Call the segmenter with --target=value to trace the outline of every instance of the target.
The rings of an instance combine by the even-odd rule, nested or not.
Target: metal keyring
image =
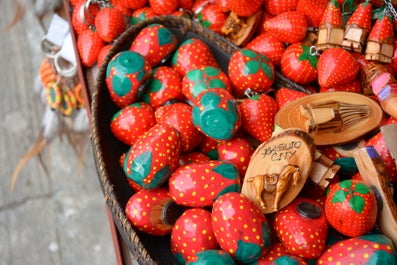
[[[69,65],[70,63],[61,56],[60,52],[57,52],[54,58],[54,63],[56,70],[60,76],[67,77],[65,78],[70,78],[76,76],[77,70],[77,63],[71,64],[71,67],[67,68],[63,68],[60,63],[63,61],[64,62],[68,62]]]

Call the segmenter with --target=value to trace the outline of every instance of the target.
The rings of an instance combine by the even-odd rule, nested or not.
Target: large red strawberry
[[[325,211],[327,219],[334,229],[347,236],[353,237],[362,235],[372,230],[375,225],[378,211],[377,202],[374,191],[372,190],[370,186],[363,182],[358,180],[351,180],[347,179],[331,185],[327,193],[325,205]]]
[[[284,12],[276,16],[265,21],[263,25],[265,31],[273,35],[282,41],[286,43],[295,43],[301,41],[305,38],[308,26],[307,21],[305,15],[300,12],[296,11],[287,11],[289,12]]]
[[[234,257],[236,261],[246,264],[257,260],[268,250],[271,244],[271,233],[269,225],[266,218],[262,213],[258,206],[252,201],[240,193],[236,192],[230,192],[221,196],[214,202],[212,210],[212,224],[216,238],[221,248],[229,253]]]
[[[175,11],[178,7],[178,0],[148,0],[150,6],[156,14],[161,15],[168,15]]]
[[[317,28],[319,27],[325,8],[329,0],[298,0],[297,7],[296,5],[296,10],[304,14],[307,19],[308,25]]]
[[[330,0],[327,4],[326,6],[320,22],[319,27],[326,27],[328,26],[341,28],[343,25],[343,20],[341,10],[339,3],[335,0]]]
[[[301,43],[295,43],[287,47],[281,58],[281,72],[287,77],[293,81],[300,84],[306,84],[312,82],[317,79],[317,69],[318,57],[311,52],[311,46]]]
[[[181,88],[181,76],[172,68],[168,66],[159,66],[161,67],[154,68],[149,79],[147,85],[146,83],[144,94],[142,98],[144,102],[149,103],[152,107],[157,108],[172,100],[182,100],[183,96]]]
[[[265,56],[261,53],[247,49],[240,49],[232,54],[228,66],[228,74],[233,86],[233,94],[237,97],[242,97],[248,88],[258,93],[267,92],[273,83],[275,78],[274,67],[272,62]]]
[[[355,79],[360,69],[359,65],[351,53],[342,48],[337,47],[335,48],[328,48],[320,55],[317,66],[318,74],[318,82],[320,86],[326,88],[348,83]]]
[[[278,109],[280,109],[287,104],[297,99],[309,95],[305,93],[300,91],[295,90],[285,87],[280,87],[276,92],[275,99],[277,103]]]
[[[188,71],[199,68],[201,66],[211,66],[218,67],[218,63],[208,45],[203,41],[197,38],[189,38],[181,43],[176,51],[173,56],[172,61],[172,67],[183,77]]]
[[[296,10],[296,5],[297,7],[298,0],[266,0],[268,1],[264,1],[265,10],[269,13],[274,16],[288,11],[292,11]]]
[[[124,160],[123,168],[126,175],[143,188],[152,189],[160,187],[170,176],[172,172],[178,165],[179,157],[181,150],[181,138],[179,132],[173,127],[165,123],[156,124],[142,135],[129,150]]]
[[[253,50],[261,53],[270,59],[275,66],[277,66],[280,64],[282,55],[284,52],[285,48],[284,43],[271,34],[265,32],[265,33],[260,34],[253,38],[245,47],[245,48]]]
[[[94,65],[97,61],[100,52],[105,43],[99,35],[98,32],[90,29],[87,29],[80,33],[77,39],[77,46],[78,52],[80,59],[82,65],[86,67],[90,67]]]
[[[203,208],[192,208],[185,211],[176,221],[171,233],[171,250],[179,264],[184,264],[195,259],[195,255],[201,251],[220,248],[216,240],[211,223],[211,212]]]
[[[138,53],[145,57],[148,61],[152,67],[156,66],[170,55],[176,48],[178,41],[176,37],[169,29],[164,26],[160,24],[153,24],[143,28],[137,35],[134,39],[129,49]]]
[[[227,18],[227,14],[223,12],[220,6],[214,3],[210,3],[208,4],[207,4],[202,7],[192,10],[195,14],[195,16],[202,25],[209,28],[210,29],[219,34],[221,33],[221,30]]]
[[[262,95],[257,95],[242,101],[239,106],[242,122],[242,128],[248,133],[259,141],[264,142],[270,138],[274,130],[274,123],[275,115],[278,109],[276,101],[270,96],[265,94],[260,94]]]
[[[141,102],[137,102],[123,108],[113,115],[111,120],[110,127],[111,131],[116,138],[126,144],[132,146],[138,138],[144,134],[149,129],[156,124],[153,108],[149,105],[145,103]]]
[[[227,0],[227,7],[233,12],[239,16],[246,17],[252,16],[253,15],[260,10],[261,6],[264,1],[265,0]]]
[[[309,259],[318,258],[322,253],[326,245],[326,241],[328,233],[328,223],[322,206],[316,202],[312,200],[304,198],[296,198],[295,200],[276,214],[274,222],[274,227],[279,239],[289,253],[304,258]]]
[[[101,9],[97,14],[95,18],[95,26],[97,30],[100,37],[106,42],[111,42],[117,38],[127,27],[127,20],[122,12],[114,7],[106,6]]]

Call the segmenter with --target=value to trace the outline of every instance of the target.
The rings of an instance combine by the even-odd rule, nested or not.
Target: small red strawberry
[[[178,7],[178,0],[148,0],[150,6],[156,14],[161,15],[168,15],[175,11]]]
[[[239,106],[242,122],[242,128],[248,133],[259,141],[264,142],[268,140],[272,135],[274,128],[275,115],[278,109],[276,101],[270,96],[265,94],[260,94],[262,95],[257,95],[242,101]]]
[[[329,0],[298,0],[297,7],[296,5],[296,10],[304,14],[307,19],[308,25],[317,28],[319,27],[324,11]]]
[[[194,0],[181,0],[177,1],[179,2],[179,8],[183,10],[192,10],[192,8],[195,2]]]
[[[274,16],[278,15],[284,12],[297,10],[296,9],[296,5],[297,7],[298,0],[266,0],[268,1],[264,1],[265,10],[269,13]]]
[[[374,191],[365,183],[361,181],[347,179],[330,186],[326,196],[325,211],[327,219],[334,229],[347,236],[353,237],[362,235],[370,231],[374,226],[376,221],[378,210],[377,203]]]
[[[245,174],[252,154],[253,154],[254,150],[250,143],[247,139],[242,137],[237,136],[229,140],[220,143],[217,148],[219,156],[219,160],[228,161],[232,163],[238,168],[241,179],[242,181]]]
[[[99,5],[95,4],[90,4],[87,10],[87,7],[86,9],[85,0],[84,2],[78,3],[74,8],[72,12],[72,26],[77,35],[81,34],[83,31],[89,29],[89,26],[93,26],[95,22],[95,17],[97,13],[98,13],[100,9]]]
[[[260,53],[247,49],[240,49],[232,54],[228,66],[228,74],[233,86],[233,94],[237,97],[242,97],[248,88],[256,92],[260,93],[268,91],[275,79],[275,75],[273,63],[267,57]]]
[[[211,160],[202,162],[186,164],[178,168],[174,171],[169,179],[169,189],[171,196],[177,204],[192,207],[211,207],[216,199],[223,194],[230,192],[240,192],[240,178],[238,170],[236,166],[230,162],[218,160]]]
[[[325,247],[328,233],[328,223],[322,206],[316,202],[312,200],[304,198],[296,198],[293,202],[278,212],[276,214],[274,224],[275,231],[279,239],[289,253],[304,258],[309,259],[318,258],[322,253]]]
[[[204,6],[199,8],[193,9],[195,16],[202,25],[209,28],[210,29],[219,34],[221,33],[221,30],[227,18],[227,14],[222,11],[221,7],[214,3],[209,3]]]
[[[339,3],[335,0],[330,0],[327,4],[326,6],[320,22],[319,27],[325,27],[329,26],[333,27],[342,28],[343,24],[343,20],[341,11]]]
[[[118,0],[120,4],[126,8],[134,10],[141,8],[145,6],[147,2],[147,0]]]
[[[326,88],[321,86],[319,92],[324,92],[341,91],[358,93],[362,93],[362,83],[360,79],[359,78],[355,78],[353,81],[339,85],[334,86]]]
[[[301,43],[295,43],[287,47],[281,58],[281,72],[287,77],[293,81],[300,84],[307,84],[317,79],[317,69],[318,57],[311,53],[311,46]]]
[[[271,234],[270,227],[265,216],[257,205],[252,201],[240,193],[236,192],[230,192],[221,196],[214,202],[212,210],[212,226],[217,240],[221,248],[232,255],[236,261],[246,264],[257,260],[270,248],[271,242]]]
[[[173,56],[172,61],[172,67],[183,77],[188,71],[199,68],[201,66],[209,66],[218,67],[218,64],[212,52],[207,44],[203,41],[197,38],[189,38],[181,43],[176,51]]]
[[[181,150],[181,138],[179,132],[173,127],[165,123],[156,124],[142,135],[129,150],[124,160],[123,168],[126,175],[143,188],[152,189],[160,187],[170,176],[172,172],[178,165],[179,157]]]
[[[252,1],[246,0],[227,0],[227,7],[233,12],[239,16],[246,17],[248,17],[253,15],[259,11],[264,0],[250,0]]]
[[[203,208],[192,208],[185,211],[177,220],[171,232],[171,250],[179,264],[185,264],[190,261],[194,260],[196,254],[206,250],[214,249],[218,249],[219,247],[214,234],[211,223],[211,212]]]
[[[230,12],[230,8],[228,6],[228,0],[215,0],[214,2],[221,8],[223,12],[228,13],[226,12]],[[197,0],[196,2],[198,2]]]
[[[112,44],[108,44],[104,46],[103,46],[98,56],[97,63],[99,69],[102,65],[107,55],[112,47],[113,47]]]
[[[326,88],[344,84],[348,83],[352,81],[356,78],[360,68],[359,65],[352,54],[342,48],[329,48],[324,51],[320,56],[318,62],[317,68],[318,72],[318,82],[320,86]]]
[[[172,68],[168,66],[159,66],[161,67],[154,68],[152,72],[148,82],[145,86],[145,89],[143,97],[143,101],[151,105],[152,107],[157,108],[163,105],[172,100],[179,100],[183,99],[183,96],[181,88],[182,84],[181,76]]]
[[[246,49],[250,49],[255,51],[261,53],[270,59],[272,63],[276,66],[280,65],[282,55],[284,52],[285,48],[284,43],[271,34],[265,32],[259,35],[258,35],[249,42],[245,47]]]
[[[133,25],[145,20],[146,19],[151,18],[157,16],[157,15],[152,8],[153,7],[147,6],[143,6],[145,7],[139,8],[134,10],[131,16],[130,20]]]
[[[358,5],[346,24],[346,27],[353,25],[355,25],[369,32],[371,31],[372,15],[372,6],[370,2],[368,1],[364,1]]]
[[[295,43],[301,41],[305,38],[308,26],[307,21],[305,15],[300,12],[296,11],[287,11],[289,12],[284,12],[276,16],[265,21],[263,26],[265,31],[273,35],[282,41],[286,43]]]
[[[316,47],[319,51],[323,51],[331,47],[340,47],[342,44],[344,31],[342,13],[339,3],[335,0],[330,0],[327,4],[320,22],[319,26],[319,30]]]
[[[217,149],[217,145],[221,142],[214,139],[204,135],[202,140],[199,146],[200,151],[212,159],[216,160],[219,156]]]
[[[101,9],[98,13],[95,18],[95,26],[97,30],[100,37],[106,42],[111,42],[117,38],[127,27],[127,20],[124,15],[121,11],[115,8],[107,6]]]
[[[141,136],[153,126],[156,124],[153,108],[149,105],[145,103],[141,102],[137,102],[123,108],[113,115],[111,120],[110,127],[111,131],[116,138],[126,144],[132,146],[139,137]]]
[[[80,33],[77,39],[77,46],[78,52],[80,59],[82,65],[86,67],[90,67],[92,66],[97,62],[99,54],[102,48],[105,44],[105,43],[99,35],[97,31],[94,31],[90,29],[87,29]]]
[[[276,92],[275,98],[277,103],[278,109],[280,109],[286,105],[287,104],[295,100],[308,95],[309,94],[307,94],[303,92],[294,90],[286,87],[281,87],[283,88],[279,88]]]
[[[137,35],[134,39],[129,49],[138,53],[145,57],[148,61],[152,67],[156,66],[169,56],[175,49],[177,45],[178,41],[176,37],[169,29],[164,26],[160,24],[153,24],[143,28]]]
[[[152,69],[150,65],[144,57],[138,53],[126,50],[128,51],[122,51],[118,53],[112,58],[107,66],[106,75],[106,82],[112,101],[119,107],[123,107],[135,102],[137,99],[139,90],[143,84],[149,77]]]

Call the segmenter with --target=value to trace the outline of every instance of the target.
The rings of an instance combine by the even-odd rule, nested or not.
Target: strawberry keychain
[[[344,33],[342,14],[341,9],[339,3],[335,0],[330,0],[327,4],[320,22],[319,27],[318,37],[316,47],[317,45],[318,50],[323,51],[328,48],[334,47],[338,47],[342,44]]]

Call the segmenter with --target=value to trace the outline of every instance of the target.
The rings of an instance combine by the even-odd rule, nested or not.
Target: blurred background
[[[0,5],[0,119],[1,132],[0,140],[0,265],[35,265],[58,264],[66,265],[89,264],[116,264],[115,254],[106,213],[104,200],[96,171],[89,139],[88,128],[77,133],[68,131],[61,118],[55,121],[42,118],[47,108],[41,97],[37,80],[39,68],[45,55],[41,48],[41,40],[47,32],[49,23],[52,19],[56,1],[24,0],[19,2],[12,0],[1,0]],[[12,192],[10,188],[12,176],[22,158],[31,150],[41,151],[39,156],[33,153],[21,169]],[[50,125],[53,131],[47,139],[40,138],[41,132]],[[78,153],[71,143],[72,139],[77,146]]]

